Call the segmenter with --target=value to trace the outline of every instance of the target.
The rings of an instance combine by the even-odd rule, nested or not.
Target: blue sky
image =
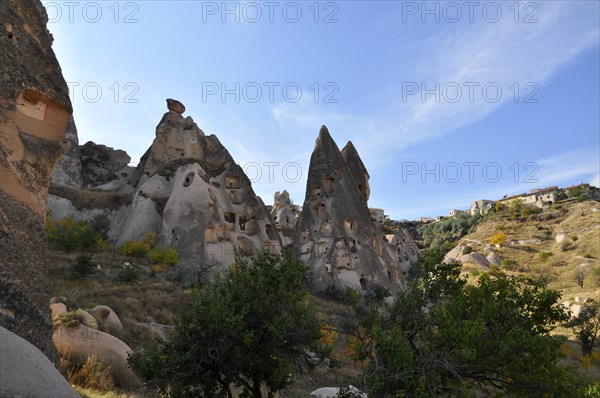
[[[205,134],[215,134],[247,172],[257,193],[269,204],[275,191],[287,189],[295,203],[303,204],[309,160],[320,126],[325,124],[340,148],[351,139],[372,176],[370,206],[384,208],[393,219],[413,219],[429,215],[446,215],[450,209],[466,209],[474,199],[494,199],[552,185],[565,186],[581,182],[600,183],[600,3],[596,1],[487,1],[483,2],[393,1],[283,2],[121,1],[73,2],[45,1],[50,20],[48,27],[55,40],[53,46],[69,85],[81,145],[89,140],[125,150],[136,163],[154,139],[155,128],[166,109],[165,98],[178,98]]]

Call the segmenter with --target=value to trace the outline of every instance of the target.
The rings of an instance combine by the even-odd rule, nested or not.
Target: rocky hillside
[[[600,266],[600,203],[596,201],[586,201],[579,203],[571,203],[557,204],[545,209],[543,213],[533,215],[520,219],[515,219],[507,213],[497,213],[486,216],[477,227],[476,231],[465,236],[459,240],[458,245],[446,255],[447,260],[453,258],[463,262],[465,272],[475,273],[487,269],[494,265],[513,273],[548,277],[551,288],[563,290],[563,299],[574,302],[577,297],[589,297],[597,298],[600,282],[593,274],[593,269]],[[506,241],[499,245],[491,245],[492,236],[502,232],[506,237]]]

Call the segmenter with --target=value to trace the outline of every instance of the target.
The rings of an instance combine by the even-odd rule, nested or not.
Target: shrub
[[[560,250],[564,252],[571,249],[571,244],[567,241],[563,241],[560,248],[562,249]]]
[[[71,277],[75,279],[83,279],[92,275],[96,272],[96,265],[92,261],[91,256],[87,255],[80,255],[76,257],[75,263],[72,264],[70,268],[71,272]]]
[[[149,233],[140,241],[128,241],[123,244],[119,249],[119,254],[125,256],[129,256],[139,258],[146,256],[152,248],[156,243],[156,233]]]
[[[103,241],[101,236],[84,220],[77,221],[71,216],[58,220],[54,220],[50,217],[47,218],[45,227],[48,239],[51,244],[57,248],[69,253],[76,251],[95,251],[103,248]]]
[[[129,256],[139,258],[144,257],[150,251],[150,247],[146,243],[137,241],[126,241],[119,249],[119,254],[125,256]]]
[[[573,235],[570,237],[573,242],[577,241],[578,240],[578,236],[577,235]]]
[[[491,244],[496,245],[502,245],[505,241],[506,243],[507,238],[506,234],[502,232],[496,232],[492,237],[490,241]]]
[[[462,254],[469,254],[473,252],[473,250],[471,246],[465,246],[463,249]]]
[[[129,283],[135,283],[139,281],[140,277],[140,272],[138,268],[133,265],[125,265],[118,275],[117,278],[120,282]]]
[[[546,262],[553,254],[554,253],[550,252],[543,251],[539,253],[540,261],[542,262]]]
[[[175,248],[157,249],[153,249],[148,253],[148,257],[150,258],[154,265],[164,269],[172,266],[176,264],[179,260],[176,249]]]
[[[367,300],[372,301],[378,303],[382,302],[387,297],[391,295],[390,290],[384,286],[376,283],[370,286],[366,294]]]

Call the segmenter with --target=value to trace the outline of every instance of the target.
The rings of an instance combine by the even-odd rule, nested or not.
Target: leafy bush
[[[535,206],[523,206],[520,212],[522,216],[527,216],[531,215],[540,214],[543,212],[543,209],[539,207]]]
[[[561,244],[561,251],[565,252],[566,251],[570,250],[572,248],[571,243],[565,240]]]
[[[139,281],[140,277],[140,271],[136,266],[132,265],[125,265],[118,274],[117,278],[120,282],[129,283],[135,283]]]
[[[473,250],[471,246],[465,246],[463,249],[462,254],[469,254],[473,252]]]
[[[129,256],[139,258],[143,257],[150,252],[150,247],[146,243],[137,241],[126,241],[119,249],[119,254],[123,256]]]
[[[57,248],[69,253],[76,251],[95,251],[104,249],[104,243],[100,234],[95,231],[86,221],[82,220],[76,221],[72,216],[58,220],[54,220],[50,217],[47,218],[45,227],[48,239],[51,244]]]
[[[263,398],[268,390],[270,397],[295,381],[293,376],[300,376],[317,367],[328,355],[328,348],[319,345],[323,325],[318,319],[316,311],[306,303],[306,266],[289,253],[274,257],[265,252],[253,260],[237,257],[234,266],[222,276],[209,281],[201,290],[194,291],[191,311],[176,321],[174,335],[168,342],[157,339],[144,353],[130,355],[129,364],[140,376],[158,389],[158,395],[183,397],[188,396],[233,396],[231,385],[239,386],[244,390],[237,396]]]
[[[170,267],[176,264],[179,260],[176,249],[172,248],[160,249],[156,248],[151,250],[148,254],[149,259],[150,258],[154,265],[159,267],[163,269]]]
[[[332,284],[327,286],[324,293],[326,298],[333,301],[344,304],[350,305],[356,302],[360,298],[360,293],[353,289],[347,286],[341,288],[336,285]]]
[[[496,245],[502,245],[507,239],[506,233],[498,231],[500,232],[496,232],[492,237],[490,241],[491,244]]]
[[[151,250],[156,243],[156,233],[149,233],[143,240],[139,241],[128,241],[123,244],[119,249],[119,254],[125,256],[129,256],[139,258],[146,256]]]
[[[407,397],[454,396],[475,396],[489,386],[498,396],[539,396],[538,392],[543,390],[546,396],[580,396],[587,383],[561,364],[560,341],[550,334],[557,324],[569,318],[559,303],[561,292],[548,289],[545,281],[510,277],[500,271],[482,274],[475,283],[468,283],[461,273],[461,264],[439,264],[432,268],[425,268],[421,281],[399,295],[389,312],[380,312],[376,306],[360,308],[356,312],[360,322],[356,330],[358,343],[352,351],[352,359],[365,362],[363,376],[371,397]]]
[[[442,250],[444,253],[452,249],[457,241],[464,236],[475,231],[479,222],[484,218],[480,215],[473,216],[464,214],[454,217],[445,219],[437,222],[420,225],[417,230],[421,236],[425,245],[430,249],[435,250]]]
[[[71,277],[75,279],[83,279],[92,275],[96,272],[96,265],[92,261],[91,256],[87,255],[80,255],[76,257],[75,263],[72,264],[70,268],[71,272]]]
[[[386,297],[391,296],[390,290],[384,286],[377,283],[375,283],[367,289],[366,297],[369,302],[381,303]]]

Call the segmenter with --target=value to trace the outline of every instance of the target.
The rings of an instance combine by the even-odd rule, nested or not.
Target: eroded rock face
[[[295,239],[295,246],[300,253],[301,259],[310,266],[313,272],[313,290],[321,291],[330,285],[345,285],[357,289],[366,289],[375,282],[396,291],[402,288],[402,271],[379,226],[371,219],[367,204],[370,191],[368,185],[368,174],[354,146],[350,143],[340,151],[324,125],[320,131],[311,159],[308,173],[307,190],[302,213],[297,224]]]
[[[164,247],[176,247],[180,257],[216,265],[231,265],[236,250],[245,255],[251,255],[266,249],[275,254],[281,250],[281,242],[271,217],[266,210],[263,201],[253,192],[250,181],[228,152],[214,135],[206,136],[189,117],[185,118],[178,112],[169,109],[158,125],[154,142],[142,158],[135,174],[139,180],[131,205],[126,206],[114,217],[119,222],[111,232],[111,236],[118,244],[141,238],[152,231],[158,235],[158,245]]]
[[[417,263],[421,256],[419,248],[409,232],[401,227],[395,234],[388,236],[388,243],[396,257],[397,260],[403,273],[409,272],[412,266]]]
[[[274,195],[274,203],[270,213],[273,218],[277,230],[280,234],[284,245],[285,246],[293,242],[296,223],[299,215],[299,211],[298,206],[293,205],[288,192],[285,190],[282,192],[277,191]]]
[[[108,190],[117,190],[124,182],[128,178],[132,168],[128,166],[131,160],[130,156],[123,150],[115,149],[89,141],[84,145],[79,147],[82,171],[83,186],[87,188],[104,188]],[[117,185],[106,187],[102,187],[112,182]],[[119,180],[122,184],[118,184]]]
[[[51,325],[47,310],[48,299],[45,273],[45,255],[43,226],[50,175],[62,152],[62,145],[69,118],[72,112],[67,86],[51,46],[52,38],[46,27],[48,19],[46,12],[40,1],[30,0],[5,0],[0,5],[0,52],[2,59],[0,63],[0,272],[0,324],[31,342],[52,360],[58,358],[50,340]]]
[[[51,182],[56,184],[76,187],[80,188],[83,184],[83,180],[81,158],[77,130],[73,117],[71,115],[68,125],[63,143],[63,155],[59,162],[56,165],[51,176]]]

